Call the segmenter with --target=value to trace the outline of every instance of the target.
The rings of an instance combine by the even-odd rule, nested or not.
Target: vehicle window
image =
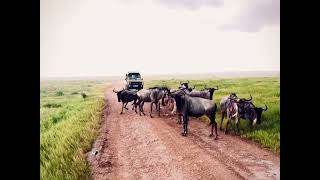
[[[134,73],[136,74],[130,74],[128,75],[129,79],[141,79],[141,78],[140,74]]]

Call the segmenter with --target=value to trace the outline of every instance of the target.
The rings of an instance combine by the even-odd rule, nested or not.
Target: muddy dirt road
[[[247,142],[235,136],[225,135],[221,131],[217,131],[219,135],[218,140],[214,141],[212,137],[209,137],[210,129],[207,124],[199,120],[190,118],[189,129],[189,133],[187,137],[180,136],[182,125],[176,124],[177,116],[165,116],[164,109],[160,118],[154,110],[154,118],[150,118],[149,114],[150,110],[150,104],[145,102],[145,108],[146,116],[140,116],[131,110],[131,102],[128,106],[129,110],[124,110],[124,114],[120,115],[121,108],[121,104],[117,102],[116,94],[112,92],[113,88],[119,89],[123,87],[123,82],[116,82],[106,91],[105,96],[107,101],[99,136],[95,142],[93,149],[87,156],[90,166],[93,179],[206,179],[262,179],[280,179],[280,163],[279,156],[260,148],[253,143]]]

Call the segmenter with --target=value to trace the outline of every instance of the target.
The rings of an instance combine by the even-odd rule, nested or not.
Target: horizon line
[[[199,75],[212,74],[210,75],[225,73],[238,73],[240,72],[245,73],[264,72],[271,72],[280,73],[280,70],[240,70],[236,71],[225,71],[211,72],[193,73],[153,73],[155,74],[147,73],[142,73],[143,76],[150,76],[165,75],[163,76],[170,75]],[[104,77],[119,77],[124,76],[124,74],[122,75],[85,75],[67,76],[41,76],[40,74],[40,79],[46,79],[63,78],[85,78]]]

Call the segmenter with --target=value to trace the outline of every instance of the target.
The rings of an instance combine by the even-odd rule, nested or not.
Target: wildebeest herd
[[[167,87],[154,87],[146,89],[136,90],[131,90],[123,89],[119,91],[113,90],[117,95],[118,102],[122,102],[122,109],[120,114],[123,114],[123,108],[128,110],[127,106],[128,102],[132,102],[132,109],[137,113],[137,108],[139,108],[139,114],[145,115],[143,107],[145,102],[150,102],[150,117],[152,118],[153,103],[156,105],[156,110],[160,117],[160,105],[164,106],[168,105],[173,108],[171,114],[178,114],[178,123],[181,124],[181,119],[183,123],[183,130],[182,135],[187,137],[188,131],[188,126],[189,116],[197,118],[202,116],[206,116],[210,119],[211,131],[210,136],[213,136],[213,129],[215,129],[215,141],[218,135],[216,117],[217,106],[213,96],[214,92],[220,88],[206,87],[201,90],[195,90],[195,86],[192,88],[189,87],[189,81],[186,82],[180,82],[181,86],[176,89],[170,89]],[[250,94],[250,99],[240,98],[234,93],[231,94],[221,98],[220,105],[221,119],[220,130],[222,130],[222,124],[225,116],[227,120],[227,124],[224,131],[225,135],[231,121],[234,121],[237,127],[237,132],[240,133],[240,119],[250,120],[252,126],[254,126],[261,123],[262,112],[267,110],[268,107],[265,104],[265,108],[257,107],[252,103],[252,97]]]

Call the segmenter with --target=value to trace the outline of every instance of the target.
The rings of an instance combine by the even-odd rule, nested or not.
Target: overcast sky
[[[280,0],[41,0],[40,39],[40,48],[41,77],[86,76],[122,75],[127,71],[137,70],[144,74],[187,73],[204,73],[229,71],[266,70],[280,70]]]

